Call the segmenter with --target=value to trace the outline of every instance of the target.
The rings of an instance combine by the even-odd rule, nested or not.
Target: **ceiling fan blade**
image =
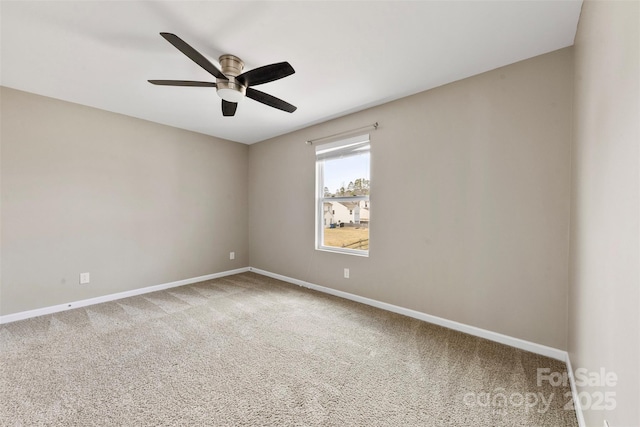
[[[201,54],[188,44],[176,35],[171,33],[161,32],[160,35],[193,61],[199,65],[204,69],[217,78],[228,80],[226,76],[208,60]]]
[[[279,63],[272,64],[253,69],[241,74],[236,77],[236,81],[238,81],[245,86],[255,86],[277,80],[288,76],[295,73],[295,71],[291,65],[287,62],[281,62]]]
[[[260,102],[264,104],[287,112],[292,113],[298,108],[280,99],[268,94],[251,88],[246,88],[246,96],[256,101]]]
[[[222,108],[223,116],[234,116],[237,108],[237,103],[227,101],[223,99],[222,102]]]
[[[156,85],[179,86],[205,87],[216,87],[216,83],[209,82],[195,81],[168,80],[147,80],[149,82]]]

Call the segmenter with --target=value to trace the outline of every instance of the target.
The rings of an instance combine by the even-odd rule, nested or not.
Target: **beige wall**
[[[1,92],[1,185],[2,264],[0,314],[4,315],[248,266],[247,207],[247,146],[95,109],[2,87]],[[91,272],[91,284],[80,286],[77,280],[80,272]],[[229,261],[229,251],[236,251],[236,260]]]
[[[572,80],[572,50],[564,49],[251,146],[249,154],[249,222],[251,266],[557,348],[566,349]],[[371,133],[372,147],[370,258],[314,251],[314,149],[303,141],[379,121],[380,129]],[[350,268],[351,279],[341,278],[345,267]]]
[[[581,392],[592,393],[615,392],[617,407],[615,411],[583,411],[588,426],[602,427],[604,418],[613,426],[639,426],[640,380],[640,298],[639,261],[640,215],[639,198],[640,84],[640,32],[640,10],[638,1],[617,2],[585,1],[575,42],[575,88],[571,233],[571,271],[569,317],[569,352],[574,369],[583,368],[596,372],[602,367],[619,375],[618,385],[608,388],[582,388]]]

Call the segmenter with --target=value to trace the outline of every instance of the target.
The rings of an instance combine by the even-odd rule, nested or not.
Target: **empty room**
[[[517,426],[640,427],[640,0],[361,1],[2,1],[0,14],[0,426]]]

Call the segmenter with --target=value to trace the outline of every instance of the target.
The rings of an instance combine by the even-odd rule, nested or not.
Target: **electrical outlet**
[[[344,268],[344,278],[348,278],[347,279],[349,278],[350,271],[349,273],[349,268]]]
[[[84,273],[80,273],[80,284],[89,284],[90,282],[90,273],[88,272]]]
[[[234,260],[235,258],[235,252],[230,252],[229,257],[230,260]]]

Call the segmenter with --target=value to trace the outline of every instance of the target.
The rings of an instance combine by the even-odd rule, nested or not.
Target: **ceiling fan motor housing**
[[[218,95],[223,99],[230,102],[238,102],[243,99],[246,93],[246,87],[235,81],[235,77],[242,73],[244,66],[244,62],[234,55],[226,54],[219,57],[222,72],[229,80],[219,79],[216,80]]]
[[[221,70],[224,75],[228,77],[231,76],[235,77],[242,73],[244,66],[243,61],[239,58],[233,55],[226,54],[219,57],[219,61],[221,66]]]

